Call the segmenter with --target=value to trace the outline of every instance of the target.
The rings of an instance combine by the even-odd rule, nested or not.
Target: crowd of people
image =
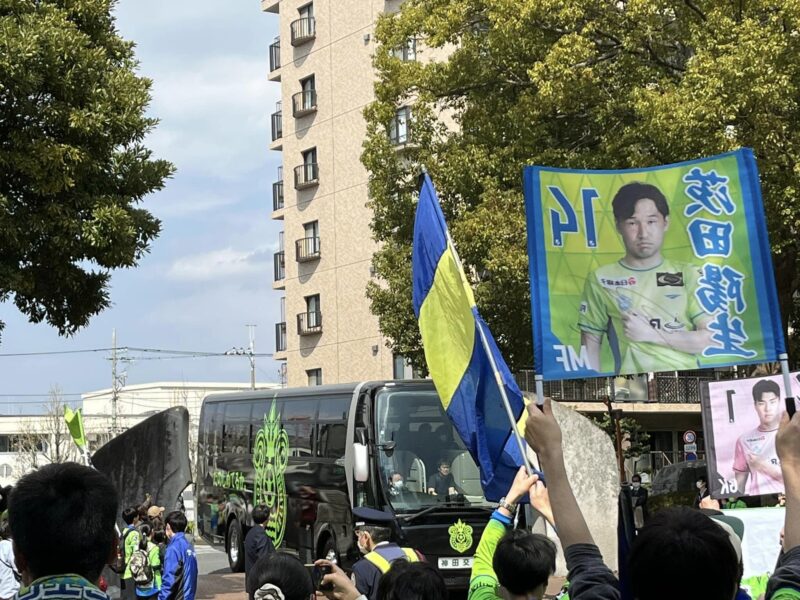
[[[469,600],[508,600],[541,599],[555,570],[556,546],[547,536],[512,527],[518,502],[525,496],[556,530],[566,557],[570,599],[612,600],[620,598],[622,581],[629,581],[631,597],[641,600],[663,600],[687,596],[712,600],[738,600],[749,597],[742,586],[742,547],[736,523],[711,511],[686,507],[662,509],[653,513],[639,529],[630,552],[627,577],[619,580],[605,564],[573,494],[564,463],[561,432],[547,400],[542,410],[530,409],[526,425],[526,440],[537,453],[547,478],[547,487],[522,467],[483,532],[474,558],[469,590]],[[195,600],[198,573],[195,551],[185,534],[187,519],[183,513],[152,505],[122,510],[125,527],[120,535],[116,529],[117,493],[107,478],[96,470],[73,463],[47,465],[21,478],[8,499],[7,520],[0,523],[0,600],[109,600],[102,588],[101,573],[107,564],[122,570],[123,599]],[[393,544],[385,512],[364,508],[354,509],[359,546],[364,555],[349,576],[337,565],[333,556],[305,566],[296,556],[273,549],[264,528],[269,513],[264,506],[253,509],[254,525],[245,540],[246,588],[249,600],[444,600],[449,595],[441,573],[418,552]],[[773,574],[762,579],[765,600],[800,600],[800,415],[782,421],[775,441],[786,488],[782,551]],[[646,495],[635,485],[632,501],[646,507]],[[701,507],[709,500],[699,488],[698,496]]]

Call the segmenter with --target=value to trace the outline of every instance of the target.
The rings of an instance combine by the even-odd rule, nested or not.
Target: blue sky
[[[261,12],[259,0],[119,0],[115,12],[120,35],[136,42],[141,74],[153,79],[151,114],[162,120],[147,142],[157,156],[173,161],[178,171],[163,191],[149,196],[143,205],[162,220],[162,233],[138,268],[113,273],[111,295],[113,305],[72,338],[61,338],[49,326],[31,324],[9,303],[0,305],[0,318],[7,324],[0,344],[0,353],[84,350],[109,347],[114,327],[119,346],[222,352],[248,343],[247,323],[256,324],[256,352],[274,352],[274,323],[279,320],[279,293],[272,291],[272,255],[276,250],[280,223],[271,221],[271,184],[276,178],[281,154],[269,151],[269,119],[280,94],[280,84],[268,82],[268,47],[277,33],[278,16]],[[36,403],[44,401],[52,385],[70,395],[110,387],[111,369],[107,352],[23,358],[0,357],[0,413],[36,412]],[[189,381],[249,381],[249,361],[243,357],[135,361],[124,366],[129,384],[166,380]],[[256,361],[258,381],[277,381],[279,365],[269,357]]]

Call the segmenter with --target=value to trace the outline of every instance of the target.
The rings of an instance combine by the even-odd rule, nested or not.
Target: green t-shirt
[[[492,565],[493,556],[498,543],[506,532],[504,525],[495,519],[490,519],[482,535],[474,557],[469,585],[468,600],[501,600],[502,597],[498,594],[498,581]]]
[[[139,548],[140,542],[140,535],[139,531],[131,528],[129,533],[125,533],[130,529],[126,528],[123,532],[125,536],[124,543],[124,548],[125,570],[123,575],[123,579],[130,579],[132,576],[130,568],[130,560],[133,552]]]
[[[601,351],[601,372],[643,373],[668,369],[686,370],[699,368],[697,356],[673,349],[667,345],[644,342],[631,342],[624,335],[622,312],[635,312],[646,317],[652,326],[663,334],[663,339],[668,343],[670,333],[695,330],[698,323],[706,314],[695,295],[701,273],[697,266],[664,259],[660,265],[646,270],[631,269],[620,261],[599,267],[586,278],[578,322],[581,331],[606,337],[612,355]]]

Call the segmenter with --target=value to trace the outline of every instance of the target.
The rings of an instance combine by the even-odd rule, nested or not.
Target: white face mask
[[[368,548],[362,544],[361,540],[361,536],[358,536],[357,544],[359,549],[360,553],[365,555],[369,552]]]
[[[633,482],[632,485],[633,489],[639,489],[641,484],[638,482]]]
[[[401,489],[403,486],[404,482],[402,479],[394,482],[393,483],[393,487],[395,487],[397,489]]]
[[[702,489],[704,487],[702,482],[699,482],[699,480],[696,484],[697,489]]]

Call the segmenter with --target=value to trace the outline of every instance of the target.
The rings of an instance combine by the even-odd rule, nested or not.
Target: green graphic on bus
[[[450,536],[450,544],[453,549],[459,553],[463,553],[471,547],[473,543],[473,527],[465,523],[459,518],[457,522],[448,529]]]
[[[287,498],[285,480],[285,474],[288,458],[288,436],[281,424],[274,397],[269,412],[264,418],[264,424],[256,435],[253,460],[255,472],[254,505],[264,504],[271,512],[265,527],[266,532],[276,548],[280,546],[284,537],[286,524]]]

